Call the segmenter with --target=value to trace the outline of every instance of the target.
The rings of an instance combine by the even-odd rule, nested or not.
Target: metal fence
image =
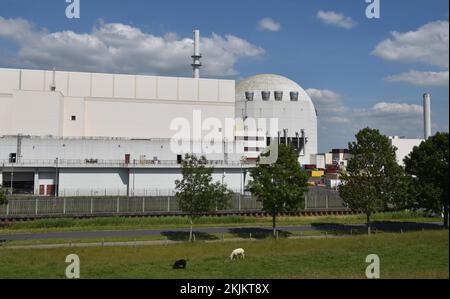
[[[0,216],[24,216],[79,215],[110,215],[115,214],[120,215],[133,214],[135,215],[153,213],[172,213],[181,212],[176,199],[174,196],[153,196],[151,197],[68,197],[52,198],[38,197],[23,199],[10,199],[7,205],[0,206]],[[340,209],[344,208],[343,202],[336,191],[323,189],[323,190],[312,188],[305,196],[305,210],[321,210]],[[257,211],[262,209],[261,203],[254,196],[248,195],[235,194],[232,199],[231,206],[223,211]]]
[[[342,199],[339,195],[339,192],[335,190],[318,187],[309,188],[309,192],[305,196],[305,210],[312,209],[337,209],[346,207]]]

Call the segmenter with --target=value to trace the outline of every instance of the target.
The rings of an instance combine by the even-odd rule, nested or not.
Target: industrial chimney
[[[200,31],[198,30],[194,30],[194,55],[192,56],[193,60],[193,65],[192,63],[193,71],[193,78],[200,78],[200,71],[199,73],[200,68],[202,65],[200,61],[201,56],[202,57],[200,53]]]
[[[430,137],[431,137],[431,96],[429,93],[425,93],[423,96],[423,103],[424,123],[424,138],[427,139]]]

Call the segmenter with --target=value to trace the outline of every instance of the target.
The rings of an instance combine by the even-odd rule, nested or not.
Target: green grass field
[[[115,230],[164,228],[164,229],[188,227],[188,221],[186,217],[147,217],[137,218],[115,217],[107,218],[79,219],[50,219],[21,222],[17,222],[0,227],[0,234],[28,232],[72,231]],[[213,217],[210,216],[206,217],[202,217],[196,221],[195,227],[203,227],[224,226],[233,227],[256,226],[272,226],[272,219],[269,217],[257,217],[235,216]],[[365,223],[366,219],[364,215],[331,216],[283,217],[277,217],[277,226],[302,225],[306,225],[324,223],[347,224],[352,224]],[[393,221],[416,222],[442,222],[441,218],[424,217],[421,213],[407,212],[393,212],[391,213],[381,213],[373,215],[372,221]]]
[[[400,234],[385,233],[368,236],[356,236],[322,239],[292,239],[207,243],[203,242],[135,247],[103,247],[44,249],[26,249],[20,250],[0,249],[0,278],[64,278],[66,265],[65,258],[68,254],[77,253],[81,261],[81,278],[260,278],[365,278],[365,259],[368,254],[378,254],[381,260],[381,278],[449,278],[449,256],[448,229]],[[246,260],[231,261],[226,259],[231,251],[239,246],[246,249]],[[172,261],[181,258],[188,258],[188,268],[184,270],[171,270]]]

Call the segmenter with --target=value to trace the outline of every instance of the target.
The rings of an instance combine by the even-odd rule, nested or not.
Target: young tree
[[[307,184],[308,177],[305,172],[301,171],[300,165],[298,161],[298,154],[294,148],[286,145],[280,144],[278,147],[278,160],[273,164],[259,164],[254,168],[249,171],[252,179],[247,186],[248,190],[262,202],[262,209],[272,216],[273,231],[273,235],[276,236],[276,216],[282,212],[287,212],[296,211],[304,205],[304,193],[308,191]],[[268,156],[269,152],[261,155]]]
[[[194,221],[206,213],[219,209],[223,209],[229,206],[231,198],[231,191],[227,189],[226,185],[212,181],[212,175],[214,168],[207,166],[207,159],[203,156],[198,158],[194,155],[186,154],[182,164],[182,173],[183,179],[175,181],[176,189],[176,196],[180,209],[188,214],[190,225],[190,230],[189,241],[192,241],[193,227]]]
[[[0,205],[7,204],[6,192],[0,184]]]
[[[370,218],[372,214],[384,210],[388,204],[399,204],[406,193],[407,181],[402,167],[397,164],[395,152],[396,148],[391,145],[388,138],[375,129],[366,128],[359,131],[356,135],[356,142],[349,143],[349,152],[351,156],[345,171],[341,174],[341,184],[339,188],[340,195],[349,208],[353,210],[359,210],[366,213],[368,234],[370,232]]]
[[[412,182],[411,189],[414,199],[411,205],[412,208],[423,208],[429,211],[440,213],[444,212],[444,225],[447,229],[449,225],[449,180],[449,133],[438,133],[421,143],[418,147],[414,147],[413,151],[404,159],[406,173],[411,176]]]

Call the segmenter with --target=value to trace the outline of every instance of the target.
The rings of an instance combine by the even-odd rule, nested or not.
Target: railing
[[[7,205],[0,206],[0,216],[22,216],[81,215],[116,215],[159,213],[172,213],[181,212],[175,197],[169,195],[167,196],[155,196],[147,197],[143,196],[129,197],[112,196],[100,197],[94,196],[49,198],[41,197],[37,197],[25,199],[10,199]],[[305,196],[305,210],[322,210],[345,209],[344,203],[336,191],[328,190],[323,190],[312,188]],[[231,206],[223,211],[258,211],[262,208],[261,203],[254,197],[250,195],[234,194],[231,202]]]
[[[75,167],[79,166],[88,167],[118,167],[122,168],[143,167],[173,166],[178,166],[181,164],[176,160],[131,160],[129,164],[122,160],[105,160],[89,158],[90,159],[68,159],[40,160],[22,159],[14,163],[10,163],[9,160],[0,160],[0,166],[5,167],[23,167],[30,166],[53,167]],[[239,161],[211,160],[207,160],[209,166],[240,166],[244,167],[254,165],[255,162]]]

